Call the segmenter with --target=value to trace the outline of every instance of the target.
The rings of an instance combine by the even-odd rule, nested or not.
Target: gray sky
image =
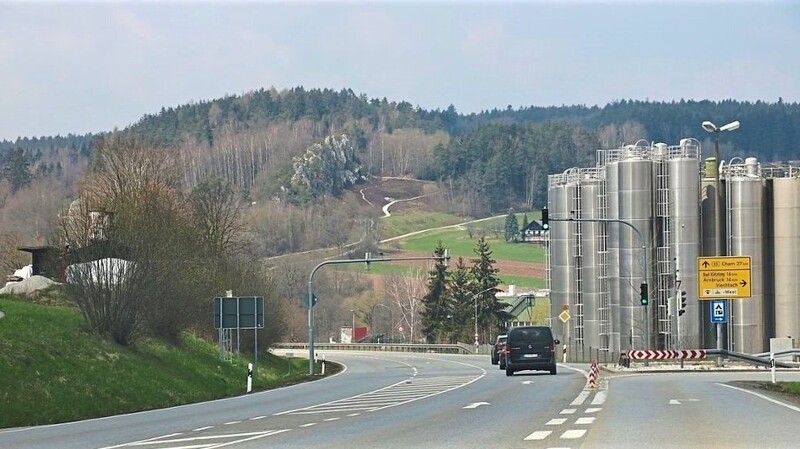
[[[167,107],[265,88],[350,88],[357,94],[409,103],[428,109],[455,107],[461,113],[496,108],[572,104],[601,105],[620,99],[678,100],[683,99],[800,101],[800,1],[772,1],[545,1],[425,2],[421,1],[187,2],[0,2],[0,139],[107,131],[134,123],[144,115]]]

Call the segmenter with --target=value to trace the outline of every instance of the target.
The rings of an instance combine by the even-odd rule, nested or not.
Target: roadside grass
[[[185,333],[178,347],[153,339],[142,341],[131,347],[119,346],[88,332],[78,310],[70,307],[36,305],[16,296],[4,295],[0,297],[0,308],[6,315],[0,323],[0,428],[57,423],[172,406],[238,395],[245,393],[248,360],[243,358],[236,364],[219,360],[217,346]],[[260,354],[253,381],[253,390],[262,390],[300,382],[308,378],[304,359],[287,360],[267,353]],[[289,363],[294,364],[289,375]]]
[[[781,383],[780,383],[782,391],[788,393],[789,393],[800,396],[800,382],[783,382]]]

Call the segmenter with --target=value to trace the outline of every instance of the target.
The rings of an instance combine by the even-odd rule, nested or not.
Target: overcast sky
[[[0,2],[0,139],[107,131],[134,123],[145,114],[167,107],[265,88],[349,88],[368,97],[404,101],[426,109],[447,108],[451,103],[462,113],[496,108],[571,104],[602,105],[620,99],[662,100],[723,99],[800,102],[800,1],[555,1],[454,1],[154,2]]]

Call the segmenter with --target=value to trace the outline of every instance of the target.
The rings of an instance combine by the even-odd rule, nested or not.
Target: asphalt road
[[[794,447],[792,423],[800,422],[800,408],[783,405],[725,385],[729,380],[769,379],[766,373],[693,373],[620,376],[608,379],[598,391],[585,391],[587,365],[560,366],[556,377],[544,372],[522,372],[510,377],[489,362],[489,357],[433,354],[330,352],[325,357],[345,363],[347,370],[335,376],[295,386],[230,399],[73,423],[0,431],[0,448],[23,448],[287,448],[436,448],[721,447]]]

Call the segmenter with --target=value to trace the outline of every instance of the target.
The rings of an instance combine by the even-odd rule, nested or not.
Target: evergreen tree
[[[523,216],[523,222],[522,220],[521,230],[524,230],[529,224],[530,223],[526,212]]]
[[[423,306],[422,317],[423,332],[427,343],[434,343],[441,338],[445,331],[445,323],[453,311],[447,293],[447,268],[443,259],[438,259],[435,264],[432,270],[428,272],[427,292],[422,299]],[[444,257],[445,249],[440,240],[434,251],[434,255],[440,257]]]
[[[518,240],[519,232],[519,228],[516,216],[514,212],[513,208],[510,208],[505,223],[505,241],[515,242]]]
[[[5,156],[0,161],[0,166],[2,177],[8,180],[11,187],[12,192],[16,192],[26,186],[32,179],[32,175],[30,170],[31,158],[25,154],[24,150],[18,146],[9,150]]]
[[[472,290],[473,280],[471,276],[470,269],[465,263],[463,258],[459,257],[454,270],[450,274],[448,281],[448,290],[453,306],[453,313],[452,318],[447,322],[450,326],[449,343],[465,342],[469,342],[473,341],[473,327],[476,308],[474,295]]]
[[[477,314],[479,341],[486,342],[492,341],[492,336],[502,331],[505,327],[505,323],[513,317],[505,309],[506,305],[497,299],[495,295],[499,289],[500,280],[497,274],[499,270],[492,265],[497,261],[492,258],[492,252],[488,244],[482,236],[477,242],[474,252],[478,257],[472,260],[471,275],[473,282],[473,290],[477,296]]]

